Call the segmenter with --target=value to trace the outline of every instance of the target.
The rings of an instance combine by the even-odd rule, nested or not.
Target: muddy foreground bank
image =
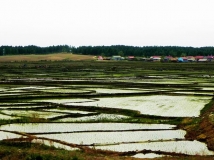
[[[208,149],[214,151],[214,104],[212,104],[210,108],[203,113],[201,115],[199,118],[188,118],[184,119],[183,124],[180,125],[181,128],[187,131],[185,138],[189,140],[196,140],[207,143]]]

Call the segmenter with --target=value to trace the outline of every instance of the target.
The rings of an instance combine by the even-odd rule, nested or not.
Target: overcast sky
[[[0,0],[0,45],[10,45],[15,46],[20,45],[24,46],[29,45],[46,46],[67,44],[72,46],[120,45],[143,46],[191,46],[195,47],[210,46],[214,46],[214,0]]]

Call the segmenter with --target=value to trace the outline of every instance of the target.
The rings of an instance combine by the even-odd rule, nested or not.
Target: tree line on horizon
[[[28,45],[30,46],[1,46],[0,49],[0,53],[1,53],[0,55],[18,55],[35,54],[49,54],[53,53],[68,52],[70,51],[70,47],[67,45],[47,46],[49,47],[41,47],[33,45]]]
[[[175,57],[184,56],[195,56],[199,55],[203,56],[214,55],[214,47],[204,47],[196,48],[192,47],[172,46],[146,46],[142,47],[134,46],[119,45],[105,46],[82,46],[76,47],[65,45],[50,46],[46,47],[42,47],[31,45],[27,46],[1,46],[0,49],[0,55],[14,55],[35,54],[47,54],[64,52],[77,54],[101,56],[109,57],[115,55],[126,56],[147,57],[158,55],[159,56],[171,56]]]

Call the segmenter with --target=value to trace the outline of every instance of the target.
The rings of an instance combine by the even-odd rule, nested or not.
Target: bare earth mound
[[[205,142],[210,150],[214,151],[214,113],[214,105],[212,105],[212,107],[200,116],[201,118],[199,122],[200,123],[184,126],[186,127],[182,127],[187,131],[187,135],[185,137],[190,140],[195,140],[195,139],[200,141]],[[194,121],[194,119],[189,119],[189,121]]]
[[[56,54],[37,55],[33,55],[35,54],[29,55],[17,55],[5,56],[1,56],[0,58],[0,62],[6,62],[23,61],[40,61],[44,60],[49,61],[59,61],[66,60],[70,61],[83,60],[93,60],[93,57],[95,56],[89,55],[80,55],[68,53],[58,53]]]

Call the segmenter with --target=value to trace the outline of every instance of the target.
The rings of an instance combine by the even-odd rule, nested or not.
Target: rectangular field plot
[[[15,119],[16,117],[11,116],[2,114],[0,114],[0,119],[2,120]]]
[[[6,140],[14,138],[20,138],[21,136],[21,135],[7,132],[1,131],[0,132],[0,140]]]
[[[96,131],[100,130],[104,131],[125,130],[131,130],[158,129],[173,129],[177,126],[173,125],[161,124],[146,124],[128,123],[24,123],[20,124],[14,124],[4,125],[0,126],[1,131],[2,130],[13,131],[27,132],[26,133],[30,132],[33,133],[43,133],[60,132],[58,133],[65,132],[86,131]]]
[[[141,114],[152,115],[168,117],[196,117],[200,115],[200,110],[204,108],[204,105],[208,103],[211,99],[211,97],[207,97],[187,96],[178,96],[158,95],[154,95],[150,96],[138,96],[132,97],[102,98],[97,99],[97,101],[81,103],[66,103],[66,105],[90,106],[101,107],[113,108],[128,109],[133,110],[140,111]]]
[[[143,143],[155,141],[161,141],[178,139],[182,139],[184,140],[185,131],[181,130],[177,130],[157,131],[116,131],[112,130],[112,132],[107,131],[105,132],[94,132],[74,133],[53,134],[42,134],[37,136],[39,137],[43,137],[51,139],[56,139],[62,141],[67,141],[65,142],[81,145],[93,145],[97,146],[108,145],[117,143],[132,143],[137,142],[135,143],[141,142]]]
[[[214,152],[208,150],[205,144],[197,141],[180,141],[174,142],[176,141],[171,141],[169,142],[158,142],[140,143],[121,144],[120,144],[104,146],[97,146],[95,147],[96,149],[109,150],[113,151],[124,152],[140,150],[145,150],[143,149],[157,151],[170,152],[181,153],[189,155],[214,155]]]

